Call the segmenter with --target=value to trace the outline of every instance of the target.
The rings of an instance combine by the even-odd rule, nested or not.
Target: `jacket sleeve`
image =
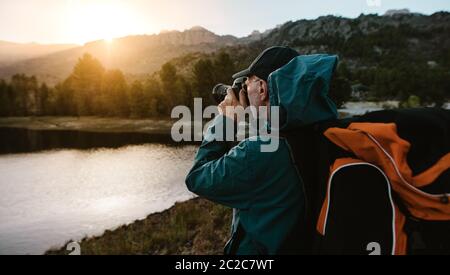
[[[216,130],[220,127],[225,134],[225,123],[235,123],[230,119],[220,115],[215,118],[212,124],[208,129],[203,141],[198,151],[192,168],[186,178],[186,185],[191,192],[215,202],[234,208],[243,209],[248,208],[252,195],[252,184],[255,180],[253,171],[249,167],[250,159],[248,141],[243,141],[238,145],[230,149],[230,143],[225,141],[218,141],[214,139]]]

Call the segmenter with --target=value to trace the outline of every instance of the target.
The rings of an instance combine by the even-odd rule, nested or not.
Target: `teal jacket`
[[[273,152],[260,152],[261,145],[271,141],[266,139],[245,139],[232,149],[227,142],[214,141],[212,137],[218,127],[224,127],[227,117],[217,116],[209,128],[195,158],[194,164],[186,178],[186,185],[191,192],[217,203],[234,208],[231,238],[225,248],[225,253],[230,253],[230,247],[237,247],[236,254],[283,254],[287,253],[283,248],[288,236],[293,231],[305,212],[305,194],[301,177],[294,164],[289,145],[284,138],[280,138],[278,149]],[[292,129],[324,120],[337,118],[336,106],[328,97],[329,84],[338,60],[336,56],[328,55],[309,55],[296,57],[290,62],[270,75],[268,81],[270,104],[274,106],[280,106],[280,131]],[[238,232],[244,232],[243,237],[237,239]]]

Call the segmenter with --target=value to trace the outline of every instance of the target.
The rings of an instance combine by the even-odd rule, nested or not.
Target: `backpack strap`
[[[380,168],[370,163],[354,158],[340,158],[335,161],[330,169],[326,194],[317,223],[317,231],[322,235],[321,248],[322,253],[343,254],[368,254],[366,248],[372,241],[380,246],[380,253],[384,255],[406,255],[407,243],[407,237],[404,231],[405,216],[400,210],[395,202],[389,179]]]

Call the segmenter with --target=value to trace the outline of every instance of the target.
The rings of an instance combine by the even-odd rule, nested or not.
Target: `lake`
[[[184,178],[191,166],[198,144],[179,146],[173,143],[167,132],[169,127],[163,123],[155,124],[165,126],[151,134],[140,132],[109,132],[81,131],[81,126],[107,124],[104,128],[109,129],[115,125],[124,126],[109,119],[94,120],[90,119],[56,118],[52,118],[51,124],[39,119],[39,125],[44,125],[44,130],[4,127],[0,127],[0,254],[40,254],[52,247],[59,247],[69,240],[79,240],[85,236],[100,235],[106,230],[144,218],[149,214],[170,208],[176,201],[185,201],[195,196],[185,188]],[[340,111],[343,116],[364,114],[365,112],[382,109],[390,104],[395,106],[396,102],[372,103],[348,103]],[[137,121],[138,129],[149,130],[147,121]],[[55,122],[64,126],[64,130],[49,130]],[[18,120],[26,126],[30,119],[11,119],[16,125]],[[130,125],[128,120],[121,124]],[[448,102],[445,108],[450,108]]]
[[[0,254],[41,254],[51,247],[60,246],[70,239],[79,240],[85,236],[100,235],[106,230],[144,218],[149,214],[170,208],[176,201],[185,201],[195,196],[185,188],[184,177],[191,166],[197,147],[192,145],[180,146],[154,141],[154,137],[146,137],[140,134],[114,135],[77,132],[45,131],[35,131],[19,129],[0,129],[0,134],[3,138],[0,159]],[[53,148],[91,148],[86,150],[74,149],[59,149],[47,150]],[[126,139],[133,143],[145,143],[140,145],[126,145]],[[97,148],[101,139],[107,148]],[[12,153],[10,152],[37,151],[33,153]]]

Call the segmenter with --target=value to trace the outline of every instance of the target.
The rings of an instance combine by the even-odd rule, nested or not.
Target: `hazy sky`
[[[290,20],[311,19],[330,14],[348,17],[356,17],[362,13],[375,13],[382,14],[389,9],[408,8],[412,11],[428,14],[441,10],[450,11],[450,0],[444,0],[302,0],[154,0],[0,0],[0,40],[19,42],[62,43],[81,43],[98,39],[108,39],[133,34],[147,34],[158,33],[162,30],[184,30],[196,25],[200,25],[218,34],[231,34],[237,36],[246,36],[254,30],[263,31]]]

